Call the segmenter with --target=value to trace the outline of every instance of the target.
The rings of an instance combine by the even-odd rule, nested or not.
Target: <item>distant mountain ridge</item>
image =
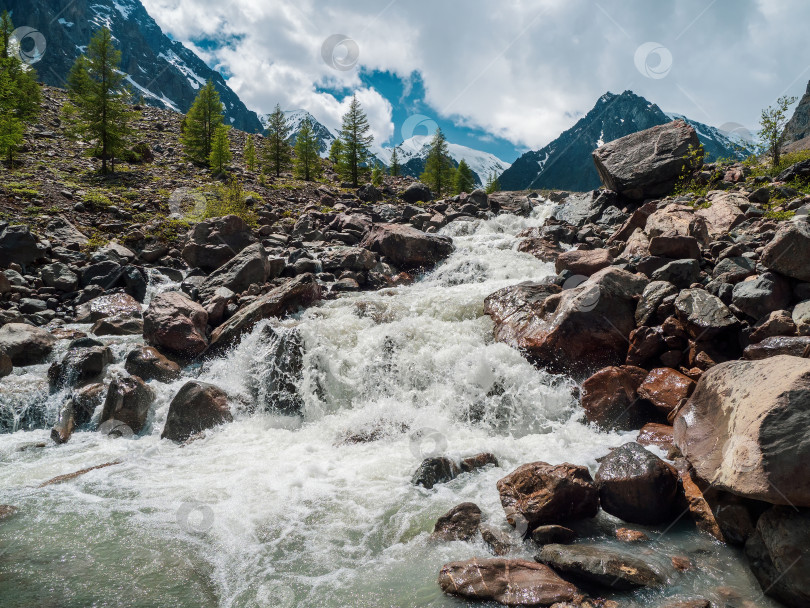
[[[619,95],[608,92],[601,96],[593,108],[572,127],[542,149],[525,153],[514,162],[498,179],[503,190],[544,189],[556,189],[578,191],[586,191],[599,187],[600,181],[591,156],[593,150],[620,137],[669,122],[676,117],[684,119],[695,128],[707,154],[707,160],[723,157],[742,158],[751,153],[742,140],[732,138],[717,129],[677,115],[667,115],[656,105],[630,91],[626,91]]]
[[[225,106],[226,122],[234,127],[249,132],[260,132],[261,124],[256,113],[249,110],[227,83],[220,73],[208,67],[202,59],[182,44],[166,36],[139,0],[3,0],[1,8],[9,10],[16,27],[26,26],[33,27],[44,35],[47,45],[42,60],[34,65],[41,81],[52,86],[65,87],[65,79],[76,58],[84,51],[94,32],[100,27],[106,26],[110,29],[122,54],[121,68],[128,76],[128,81],[137,99],[141,96],[146,104],[185,113],[191,106],[200,88],[209,79],[213,81]]]

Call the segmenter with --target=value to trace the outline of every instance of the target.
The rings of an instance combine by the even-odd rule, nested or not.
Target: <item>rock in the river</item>
[[[609,430],[628,430],[640,428],[649,418],[649,407],[638,398],[637,390],[647,375],[646,370],[632,366],[612,367],[601,369],[582,383],[581,401],[587,420]]]
[[[420,485],[428,489],[432,489],[437,483],[444,483],[453,479],[461,472],[457,464],[449,458],[445,457],[431,457],[425,459],[420,465],[412,477],[412,483],[415,485]]]
[[[472,540],[478,532],[481,521],[481,510],[475,503],[465,502],[454,507],[438,519],[430,538],[439,541],[453,541],[457,540],[466,541]]]
[[[773,239],[766,247],[761,256],[762,265],[783,275],[806,282],[810,282],[810,266],[807,262],[810,257],[810,222],[784,222]]]
[[[638,388],[639,396],[651,402],[663,415],[667,416],[678,407],[682,400],[689,397],[695,385],[694,381],[672,368],[657,368],[652,370]]]
[[[796,510],[790,507],[778,506],[767,510],[758,520],[755,533],[748,540],[745,549],[752,571],[766,594],[779,600],[791,608],[806,608],[810,603],[810,510],[804,509]]]
[[[658,126],[625,136],[605,144],[593,151],[593,158],[601,180],[607,189],[612,190],[632,199],[645,199],[666,194],[672,189],[686,164],[685,158],[691,146],[695,150],[701,146],[694,128],[683,121],[678,120]]]
[[[270,279],[275,278],[280,275],[284,268],[284,260],[280,258],[269,259],[261,243],[255,243],[242,250],[238,254],[209,275],[198,291],[202,302],[210,299],[220,287],[224,287],[235,293],[241,293],[254,284],[263,285]]]
[[[654,568],[646,561],[627,551],[621,551],[606,547],[582,544],[570,545],[551,544],[545,546],[535,558],[538,562],[546,564],[565,575],[584,582],[618,590],[628,590],[640,587],[652,587],[666,584],[666,574],[659,568]]]
[[[141,377],[144,381],[155,380],[162,382],[170,382],[180,377],[181,369],[179,365],[165,357],[155,348],[148,346],[138,347],[128,353],[125,362],[125,368],[127,372],[133,375]]]
[[[732,361],[715,366],[702,375],[689,401],[678,413],[675,420],[675,443],[694,468],[699,477],[721,489],[743,497],[779,504],[810,506],[810,471],[806,464],[810,456],[810,435],[805,431],[810,423],[810,360],[783,355],[756,361]]]
[[[131,296],[124,293],[115,293],[100,296],[86,302],[78,306],[76,310],[76,323],[91,323],[107,317],[134,318],[141,318],[141,306],[137,300]]]
[[[197,381],[189,381],[183,386],[170,403],[168,415],[161,437],[176,441],[183,441],[195,434],[223,423],[233,421],[226,393],[214,385]]]
[[[153,298],[144,316],[144,339],[149,344],[182,356],[193,357],[202,353],[207,347],[206,329],[208,316],[203,307],[179,292],[164,292]]]
[[[10,356],[4,352],[0,351],[0,378],[10,375],[13,370],[13,364]]]
[[[526,521],[528,533],[539,525],[559,523],[570,520],[594,517],[598,509],[598,496],[596,487],[587,468],[566,463],[554,466],[544,462],[536,462],[523,465],[496,483],[501,502],[509,522],[518,526]]]
[[[407,225],[397,224],[375,224],[363,240],[360,246],[384,256],[399,269],[431,268],[449,256],[454,250],[452,240],[448,237],[441,236],[425,233]]]
[[[95,322],[91,329],[91,333],[100,336],[111,335],[115,336],[134,335],[142,335],[143,331],[143,322],[142,318],[114,316],[116,317],[106,317]]]
[[[155,398],[155,393],[153,389],[145,384],[143,380],[136,376],[114,378],[109,387],[99,423],[103,423],[110,420],[114,420],[125,424],[136,434],[140,433],[146,422],[150,408]]]
[[[243,335],[251,330],[261,320],[273,317],[281,317],[311,304],[320,299],[321,295],[321,289],[314,275],[309,273],[300,275],[260,297],[240,310],[212,333],[211,340],[211,348],[222,349],[234,345]]]
[[[47,373],[50,386],[53,389],[78,386],[89,383],[99,381],[103,376],[105,369],[114,359],[111,348],[103,346],[89,346],[85,347],[70,348],[60,362],[54,362],[49,368]]]
[[[44,329],[23,323],[8,323],[0,327],[0,352],[4,352],[11,360],[14,366],[25,366],[40,363],[51,353],[56,342],[56,338]]]
[[[631,442],[611,451],[601,462],[595,478],[596,484],[599,490],[600,503],[603,510],[625,521],[642,524],[657,524],[670,520],[672,515],[678,488],[678,476],[672,468],[659,458],[635,442]]]
[[[532,540],[539,545],[554,544],[568,544],[574,541],[578,536],[576,532],[566,527],[558,525],[544,525],[536,527],[531,535]]]
[[[576,587],[561,578],[547,566],[526,560],[496,558],[488,559],[474,558],[466,561],[448,563],[442,566],[439,576],[439,584],[443,592],[474,601],[494,601],[506,606],[549,606],[563,602],[573,601],[580,595]]]

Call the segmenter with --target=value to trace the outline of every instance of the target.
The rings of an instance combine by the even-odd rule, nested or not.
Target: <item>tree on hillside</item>
[[[440,197],[451,189],[454,169],[452,160],[449,155],[448,145],[445,136],[439,127],[437,129],[431,143],[425,163],[425,167],[424,171],[420,177],[420,180],[429,186],[436,197]]]
[[[186,157],[196,163],[203,164],[209,161],[217,129],[224,122],[224,106],[212,81],[208,80],[201,89],[185,118],[181,138]]]
[[[71,135],[91,140],[95,143],[95,154],[102,159],[102,173],[107,173],[109,161],[110,170],[114,172],[115,159],[125,151],[132,132],[130,123],[136,114],[129,109],[131,94],[125,83],[126,76],[119,68],[122,53],[114,47],[112,35],[108,28],[101,28],[92,38],[84,55],[79,56],[70,71],[67,78],[69,103],[65,105],[63,112]]]
[[[330,147],[329,154],[329,160],[336,166],[341,162],[342,154],[342,144],[339,138],[333,141]]]
[[[789,119],[787,115],[788,108],[796,101],[796,97],[781,96],[777,101],[776,105],[762,110],[761,116],[759,137],[761,145],[765,152],[771,159],[773,168],[778,168],[781,157],[781,153],[785,137],[784,129]]]
[[[225,168],[232,159],[232,154],[230,148],[230,143],[228,135],[229,127],[221,123],[217,128],[214,135],[211,151],[209,157],[209,166],[214,173],[220,174],[224,173]]]
[[[399,162],[398,149],[399,148],[395,147],[392,152],[390,160],[389,174],[394,177],[400,176],[401,172],[401,167]]]
[[[30,66],[24,64],[16,54],[11,51],[11,35],[15,29],[8,12],[4,11],[0,20],[0,158],[7,158],[10,168],[12,168],[15,153],[23,141],[24,123],[33,121],[38,115],[40,108],[40,93],[34,69]]]
[[[342,179],[351,182],[353,187],[358,187],[361,171],[366,165],[371,155],[369,148],[373,141],[373,137],[370,133],[370,127],[366,115],[355,95],[352,99],[347,113],[343,116],[340,134],[342,152],[340,161],[338,165],[338,171]]]
[[[267,134],[267,142],[265,148],[265,161],[269,168],[274,172],[277,177],[281,175],[281,172],[289,167],[291,160],[291,148],[288,141],[290,137],[290,129],[287,123],[285,115],[278,104],[277,104],[273,113],[268,117]]]
[[[294,167],[294,175],[307,181],[310,181],[321,174],[321,169],[320,158],[318,154],[318,142],[313,130],[311,122],[307,117],[303,122],[299,131],[296,137]]]
[[[243,154],[244,163],[247,170],[252,172],[256,170],[257,159],[256,154],[256,150],[254,140],[254,136],[248,134]]]
[[[381,165],[375,164],[372,170],[371,175],[371,183],[376,187],[381,187],[383,184],[383,178],[384,174]]]
[[[458,194],[464,192],[471,193],[475,188],[475,177],[473,172],[465,160],[462,158],[455,172],[453,186],[453,193]]]
[[[501,187],[496,173],[492,172],[489,176],[485,188],[487,194],[491,194],[500,191]]]

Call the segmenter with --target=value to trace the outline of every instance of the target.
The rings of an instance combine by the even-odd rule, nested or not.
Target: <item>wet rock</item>
[[[218,351],[233,345],[246,333],[252,330],[256,323],[264,319],[284,316],[318,301],[321,297],[321,289],[314,275],[309,273],[297,277],[259,297],[255,301],[241,309],[212,333],[211,338],[211,346]]]
[[[760,321],[755,325],[753,330],[749,337],[749,343],[754,344],[761,342],[767,338],[778,336],[795,336],[797,332],[796,325],[789,311],[785,310],[775,310],[760,319]]]
[[[641,427],[649,417],[649,407],[638,399],[637,390],[647,374],[646,370],[631,366],[609,367],[600,370],[583,382],[581,394],[581,403],[586,415],[587,420],[609,430],[629,430]]]
[[[0,259],[6,264],[14,263],[25,266],[43,257],[46,248],[39,243],[35,235],[31,233],[30,228],[24,225],[10,225],[5,222],[0,222]]]
[[[765,248],[761,257],[761,262],[764,267],[786,276],[806,282],[810,282],[810,265],[806,264],[810,256],[810,224],[806,222],[784,222],[773,239]]]
[[[251,285],[263,285],[270,279],[278,277],[284,269],[285,264],[283,259],[279,258],[269,259],[261,243],[256,243],[246,247],[231,259],[210,274],[199,288],[200,300],[205,301],[211,298],[219,288],[226,288],[235,293],[245,292]]]
[[[233,215],[219,218],[214,218],[200,222],[190,231],[190,240],[182,252],[182,256],[191,268],[198,267],[208,272],[215,270],[231,259],[243,249],[255,241],[247,224],[240,217]]]
[[[618,528],[615,532],[616,540],[629,543],[648,541],[649,537],[641,531],[625,528]]]
[[[496,457],[490,453],[480,453],[476,455],[462,459],[460,463],[460,468],[462,472],[471,472],[491,464],[498,468],[499,463]]]
[[[148,344],[182,356],[193,357],[202,353],[207,347],[206,329],[208,316],[204,308],[179,292],[164,292],[153,298],[144,316],[144,339]]]
[[[674,599],[676,600],[669,601],[656,608],[712,608],[712,605],[710,601],[705,599]]]
[[[667,367],[653,369],[638,388],[639,396],[651,402],[662,415],[667,416],[678,407],[682,400],[688,398],[695,386],[695,382],[676,370]]]
[[[407,204],[415,204],[419,202],[428,202],[432,200],[432,194],[429,188],[424,184],[420,182],[414,182],[408,186],[406,190],[399,195]]]
[[[179,365],[165,357],[155,348],[148,346],[143,346],[130,351],[127,356],[125,362],[125,370],[132,375],[138,376],[145,381],[154,380],[165,383],[170,382],[179,378],[181,373],[181,369]]]
[[[93,383],[77,389],[71,394],[71,400],[73,403],[73,415],[75,424],[77,427],[89,424],[97,408],[104,402],[107,388],[101,383]]]
[[[675,306],[678,317],[685,326],[692,338],[707,340],[720,334],[737,328],[739,323],[732,313],[719,298],[702,289],[683,289],[675,300]]]
[[[810,438],[805,431],[810,419],[810,360],[781,355],[758,361],[732,361],[715,366],[702,375],[692,396],[675,418],[675,443],[694,468],[699,478],[736,495],[777,504],[789,503],[798,506],[810,506],[810,478],[805,463],[810,455]]]
[[[569,545],[554,544],[545,546],[535,558],[538,562],[548,565],[564,575],[584,582],[618,590],[629,590],[639,587],[652,587],[666,584],[666,575],[640,558],[630,553],[600,546],[583,544]]]
[[[429,539],[439,541],[470,541],[477,535],[481,521],[481,509],[472,502],[465,502],[454,507],[438,519]]]
[[[632,331],[629,337],[629,347],[626,362],[629,365],[641,366],[661,355],[667,348],[666,337],[661,327],[651,327],[641,326]]]
[[[497,556],[502,556],[506,555],[515,548],[509,535],[503,531],[490,525],[480,525],[480,531],[482,539],[492,553]]]
[[[637,443],[643,446],[655,446],[669,451],[673,446],[673,434],[674,430],[672,426],[658,423],[647,423],[641,429],[636,440]]]
[[[99,423],[101,424],[110,420],[118,421],[128,426],[134,434],[140,433],[144,428],[151,406],[155,399],[155,393],[153,389],[146,385],[142,379],[136,376],[115,378],[110,384]]]
[[[576,540],[578,536],[576,532],[566,527],[558,525],[543,525],[536,528],[532,531],[531,536],[532,540],[539,545],[554,544],[568,544]]]
[[[594,517],[598,509],[598,499],[597,490],[586,467],[566,463],[554,466],[544,462],[535,462],[520,466],[514,471],[497,482],[500,499],[508,520],[512,524],[518,526],[525,522],[528,532],[541,525]]]
[[[18,512],[18,508],[12,505],[0,504],[0,522],[10,517]]]
[[[88,347],[71,348],[59,362],[54,362],[49,368],[47,373],[50,386],[52,390],[57,388],[78,386],[97,381],[101,379],[107,366],[114,361],[113,354],[109,347],[101,346],[90,346]]]
[[[432,457],[424,460],[415,472],[412,478],[413,485],[420,485],[428,489],[432,489],[436,484],[448,482],[455,478],[461,472],[457,464],[447,457]]]
[[[782,355],[788,355],[796,357],[804,357],[806,353],[810,353],[810,336],[776,336],[766,338],[758,343],[750,345],[743,350],[743,358],[749,360],[759,360]]]
[[[678,488],[678,476],[670,466],[635,442],[631,442],[613,450],[601,462],[595,478],[599,493],[600,502],[603,510],[625,521],[642,524],[657,524],[670,520]]]
[[[23,323],[8,323],[0,327],[0,351],[6,354],[11,360],[14,366],[25,366],[40,363],[50,355],[57,339],[44,329]]]
[[[448,237],[439,236],[425,233],[406,225],[394,224],[376,224],[361,242],[360,246],[386,257],[395,266],[402,269],[431,268],[449,256],[454,250],[452,240]]]
[[[596,272],[608,266],[613,262],[613,258],[607,249],[596,249],[592,250],[571,250],[560,254],[555,261],[555,267],[557,274],[565,270],[577,275],[590,276]]]
[[[439,576],[439,585],[444,593],[476,601],[494,601],[506,606],[550,606],[559,602],[571,601],[579,596],[578,588],[564,580],[546,566],[526,560],[497,558],[487,559],[474,558],[466,561],[448,563],[442,566]]]
[[[667,263],[652,273],[651,279],[655,281],[665,281],[673,284],[678,287],[684,288],[698,281],[700,274],[700,266],[697,260],[693,259],[684,259],[682,260],[674,260]]]
[[[11,374],[13,370],[13,364],[10,356],[4,352],[0,351],[0,379]]]
[[[692,127],[683,121],[677,120],[670,123],[658,126],[625,136],[605,144],[593,151],[592,155],[601,180],[606,188],[632,199],[650,198],[668,193],[674,186],[686,163],[685,159],[690,148],[697,149],[700,145],[696,132]]]
[[[80,305],[76,309],[76,323],[91,323],[107,317],[136,318],[140,318],[141,314],[141,306],[137,300],[128,294],[122,293],[116,293],[112,294],[104,295],[92,299]]]
[[[635,316],[636,326],[644,326],[654,324],[656,311],[666,297],[678,294],[678,288],[666,281],[651,281],[644,289],[636,309]]]
[[[56,421],[51,431],[50,438],[58,445],[66,443],[71,437],[76,425],[74,415],[74,404],[72,400],[68,399],[59,410]]]
[[[95,322],[91,329],[91,333],[100,336],[112,335],[113,336],[138,335],[142,335],[143,331],[143,320],[139,318],[125,317],[106,317]]]
[[[297,388],[303,377],[303,362],[304,352],[303,341],[297,329],[266,325],[261,331],[261,360],[251,364],[247,376],[247,384],[257,405],[265,411],[288,415],[300,415],[305,405]]]
[[[786,280],[774,273],[765,273],[752,280],[743,281],[735,285],[733,289],[732,301],[735,306],[748,316],[758,320],[772,311],[782,309],[788,306],[791,296],[790,286]]]
[[[553,218],[571,225],[580,227],[589,222],[594,222],[599,219],[604,211],[617,200],[615,192],[600,190],[585,193],[570,195],[563,203],[556,207],[553,214]]]
[[[792,608],[804,608],[810,604],[810,510],[805,509],[797,510],[790,507],[774,507],[762,514],[757,523],[755,533],[746,544],[745,550],[752,570],[764,592]]]
[[[685,259],[701,259],[699,243],[697,239],[691,236],[677,235],[660,235],[652,238],[649,242],[649,255],[656,256],[678,260]]]
[[[171,401],[166,421],[161,438],[179,442],[187,439],[195,434],[223,423],[233,421],[226,393],[214,385],[196,381],[188,381],[180,390]]]

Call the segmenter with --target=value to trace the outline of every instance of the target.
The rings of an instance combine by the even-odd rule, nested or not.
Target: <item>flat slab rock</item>
[[[465,561],[450,562],[441,567],[438,583],[445,593],[477,601],[495,601],[507,606],[550,606],[555,603],[573,601],[579,598],[580,594],[575,586],[559,577],[550,567],[526,560],[494,558],[490,559],[473,558]]]

